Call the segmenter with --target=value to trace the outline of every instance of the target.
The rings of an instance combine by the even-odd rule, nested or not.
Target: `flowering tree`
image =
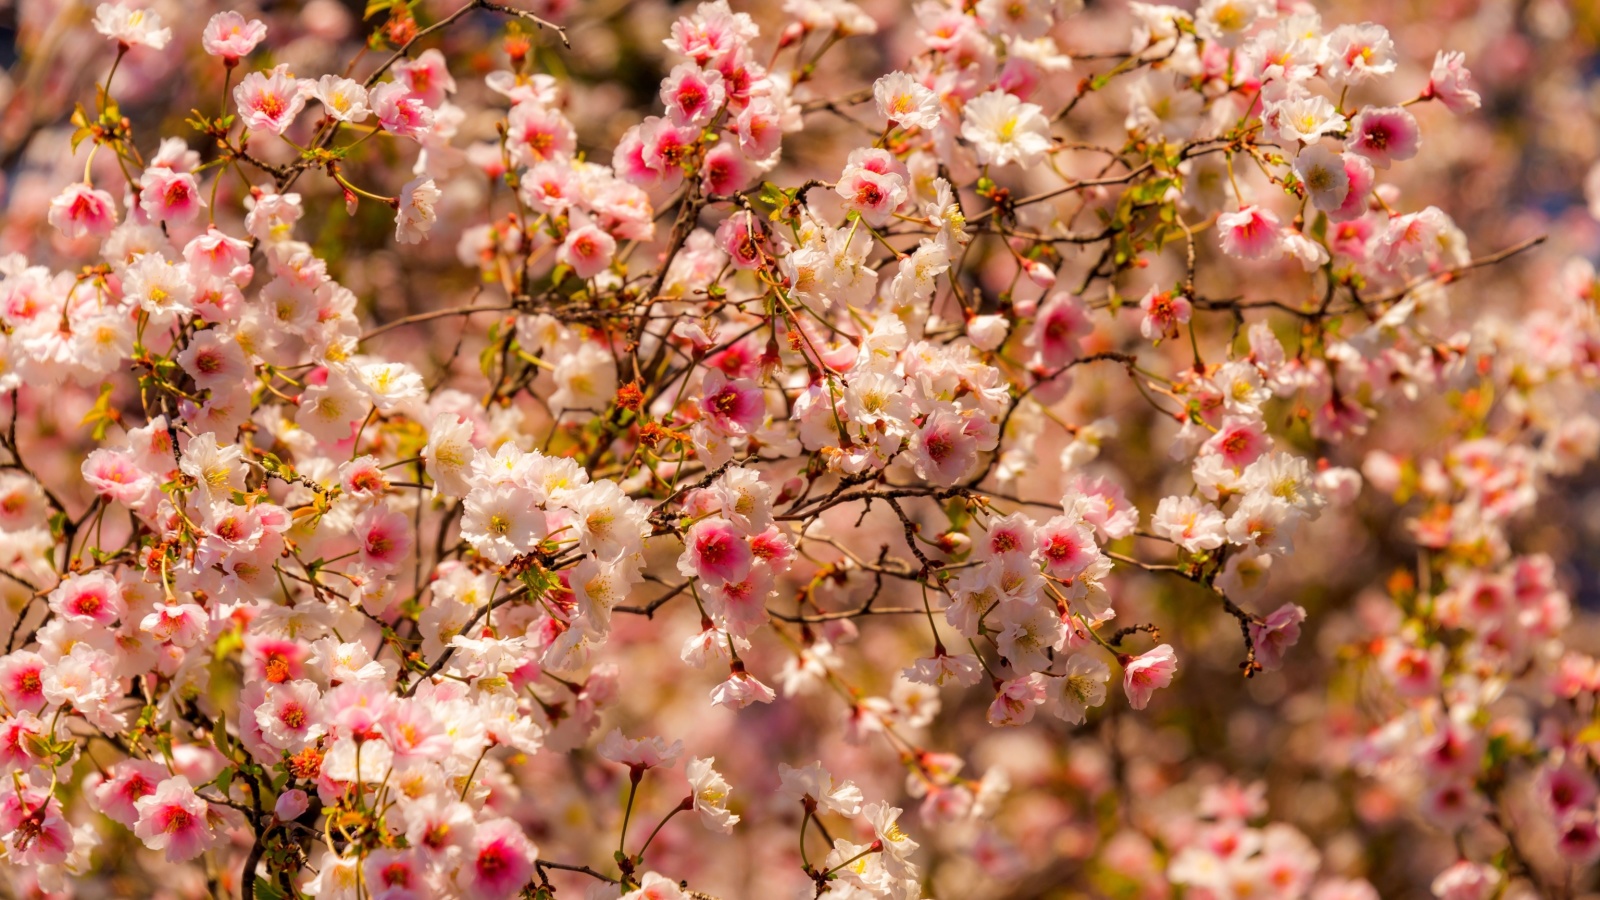
[[[1449,146],[1482,103],[1459,51],[1397,48],[1387,27],[1295,0],[1205,0],[1194,10],[1132,2],[1084,12],[1070,0],[726,3],[673,11],[510,0],[369,1],[360,20],[330,0],[276,12],[130,1],[28,5],[0,139],[10,181],[0,269],[0,523],[1,868],[14,896],[629,898],[1193,897],[1576,896],[1600,854],[1596,659],[1584,653],[1562,546],[1531,516],[1598,453],[1599,281],[1588,263],[1522,270],[1539,233],[1480,249],[1430,193],[1429,146]]]

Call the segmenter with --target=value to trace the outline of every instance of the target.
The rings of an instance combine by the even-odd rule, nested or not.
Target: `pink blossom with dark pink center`
[[[98,448],[90,453],[83,464],[81,469],[85,482],[102,497],[119,502],[131,508],[139,508],[158,486],[153,476],[138,466],[127,451]]]
[[[1036,672],[1004,682],[997,693],[988,710],[987,719],[992,726],[1018,726],[1031,721],[1036,711],[1046,700],[1046,677],[1041,673]]]
[[[740,46],[735,52],[726,55],[712,67],[721,74],[728,108],[733,111],[743,110],[752,98],[752,90],[756,83],[767,75],[765,68],[750,59],[748,49]]]
[[[185,245],[183,253],[185,262],[189,264],[191,273],[202,273],[221,278],[225,278],[240,286],[247,285],[253,277],[254,269],[250,262],[251,246],[249,242],[228,235],[211,225],[205,233],[194,238]]]
[[[541,212],[562,213],[580,199],[581,186],[571,166],[549,161],[538,163],[521,176],[520,183],[523,199],[533,208]]]
[[[681,63],[673,68],[661,85],[660,96],[672,121],[681,125],[704,126],[720,108],[725,100],[725,92],[721,73],[714,69],[703,69],[692,63]]]
[[[270,73],[252,72],[246,75],[234,89],[233,95],[242,123],[252,131],[281,135],[290,127],[305,105],[307,92],[304,84],[289,74],[287,65],[278,65]]]
[[[140,798],[135,804],[139,817],[134,829],[136,835],[151,849],[165,850],[168,862],[184,862],[195,858],[208,849],[216,840],[208,825],[209,805],[196,794],[187,778],[180,775],[163,781],[153,794]]]
[[[410,519],[403,513],[380,505],[369,509],[358,516],[355,523],[356,536],[360,543],[359,552],[363,563],[376,569],[389,570],[406,560],[411,548],[412,538]]]
[[[747,434],[756,430],[763,421],[766,411],[765,395],[760,386],[750,379],[728,379],[720,370],[712,369],[706,373],[702,387],[703,395],[699,405],[708,422],[725,434]]]
[[[739,581],[728,581],[715,585],[710,585],[704,599],[707,611],[717,624],[736,637],[747,637],[768,621],[767,601],[772,594],[773,586],[772,568],[763,563],[754,563],[746,577]]]
[[[683,175],[682,165],[688,160],[699,137],[699,130],[691,126],[677,126],[665,118],[649,117],[640,126],[641,158],[645,166],[659,178],[661,184],[668,186],[676,185]]]
[[[88,184],[80,182],[69,186],[51,201],[47,221],[66,237],[73,240],[86,236],[103,237],[111,232],[117,222],[118,214],[114,199],[109,193],[94,188]]]
[[[977,443],[965,430],[965,423],[959,414],[946,410],[939,410],[928,416],[919,431],[912,437],[910,450],[914,468],[921,477],[933,483],[946,486],[956,484],[970,471],[977,460]]]
[[[730,196],[746,188],[761,171],[744,154],[736,143],[730,141],[719,143],[705,154],[701,171],[703,184],[708,195],[716,197]]]
[[[1301,634],[1301,626],[1307,615],[1305,609],[1295,604],[1284,604],[1260,622],[1251,622],[1249,626],[1252,641],[1256,651],[1256,660],[1265,670],[1272,671],[1281,667],[1285,655],[1298,641]]]
[[[769,525],[765,530],[749,539],[753,556],[773,566],[784,566],[793,560],[795,549],[788,535],[782,531],[775,525]]]
[[[1378,168],[1387,169],[1393,161],[1404,161],[1415,156],[1420,145],[1420,130],[1414,117],[1402,107],[1369,107],[1360,111],[1351,123],[1347,150],[1365,158]],[[1353,184],[1351,194],[1355,193]]]
[[[32,787],[18,776],[0,796],[0,832],[4,832],[4,843],[9,861],[20,866],[59,865],[66,860],[75,843],[70,824],[63,818],[60,801],[46,790]]]
[[[758,98],[743,109],[728,126],[737,138],[741,149],[750,157],[756,159],[767,159],[780,147],[783,131],[778,112],[766,98]]]
[[[836,185],[835,191],[844,199],[846,207],[859,213],[865,221],[875,226],[882,226],[907,195],[902,179],[898,175],[879,173],[863,166],[847,167]]]
[[[127,759],[113,765],[105,778],[93,787],[89,794],[93,807],[114,821],[132,829],[137,824],[139,817],[136,802],[155,793],[159,784],[171,776],[164,766],[151,760]]]
[[[699,65],[713,64],[738,51],[741,46],[757,34],[757,30],[748,13],[731,13],[727,4],[708,4],[702,6],[691,15],[680,17],[671,26],[670,37],[663,42],[668,49],[694,60]]]
[[[188,223],[198,216],[201,210],[207,205],[194,175],[187,172],[178,172],[162,167],[152,167],[145,170],[141,179],[139,198],[140,208],[153,220],[175,225]]]
[[[1216,433],[1209,438],[1203,446],[1204,451],[1220,455],[1229,466],[1240,469],[1252,463],[1271,447],[1271,440],[1265,431],[1264,423],[1258,420],[1230,416],[1225,419]]]
[[[983,534],[978,550],[979,557],[990,560],[1006,559],[1016,553],[1025,556],[1032,553],[1037,545],[1034,522],[1025,515],[1018,513],[1000,518],[991,523]]]
[[[1546,809],[1558,820],[1565,819],[1584,809],[1593,807],[1599,792],[1594,777],[1569,761],[1557,766],[1547,766],[1540,771],[1535,781],[1535,796]]]
[[[1389,678],[1398,693],[1405,697],[1419,697],[1431,695],[1437,691],[1443,665],[1443,651],[1437,646],[1426,649],[1409,645],[1398,639],[1388,639],[1379,657],[1380,667]]]
[[[1341,154],[1349,187],[1342,204],[1338,208],[1328,212],[1329,221],[1341,223],[1357,219],[1364,215],[1368,209],[1376,179],[1376,174],[1372,163],[1365,157],[1352,152]]]
[[[514,820],[497,818],[478,825],[464,859],[456,873],[456,885],[469,900],[511,900],[533,876],[537,850]]]
[[[765,230],[753,214],[741,211],[725,219],[719,226],[715,235],[719,247],[728,254],[730,263],[737,269],[750,270],[761,268],[765,262],[774,258]]]
[[[1331,230],[1329,236],[1329,247],[1332,252],[1358,262],[1366,261],[1374,226],[1371,218],[1358,218],[1338,223]]]
[[[1140,323],[1140,334],[1148,340],[1170,339],[1178,337],[1180,333],[1179,326],[1190,321],[1192,306],[1189,300],[1174,290],[1161,291],[1157,288],[1152,288],[1138,304],[1143,316]]]
[[[340,487],[347,494],[369,500],[381,497],[388,489],[388,477],[378,458],[369,455],[359,457],[340,466]]]
[[[1588,812],[1574,817],[1561,826],[1560,834],[1557,840],[1557,848],[1563,858],[1572,865],[1587,866],[1600,858],[1600,830],[1597,826],[1594,812]]]
[[[1081,298],[1065,293],[1058,293],[1049,298],[1040,308],[1027,342],[1036,351],[1035,364],[1050,372],[1076,360],[1080,352],[1079,339],[1093,331],[1093,326]]]
[[[375,900],[393,898],[397,899],[425,896],[428,888],[428,869],[425,858],[419,850],[411,848],[401,850],[384,848],[372,851],[361,864],[368,892]]]
[[[579,278],[590,279],[604,271],[610,266],[616,251],[616,240],[609,234],[592,224],[584,224],[570,230],[557,252],[558,261],[570,267]]]
[[[1169,685],[1176,672],[1177,660],[1175,652],[1169,644],[1162,644],[1140,655],[1129,659],[1124,663],[1124,674],[1123,685],[1131,707],[1135,709],[1145,709],[1154,691]]]
[[[1271,211],[1257,206],[1246,206],[1235,212],[1219,214],[1217,221],[1223,251],[1231,256],[1247,259],[1258,259],[1279,255],[1282,251],[1281,221]]]
[[[576,137],[571,123],[557,110],[530,103],[524,103],[512,108],[507,121],[507,143],[513,162],[525,166],[531,166],[543,162],[565,160],[575,149]]]
[[[685,551],[679,562],[679,570],[687,576],[698,577],[710,584],[743,581],[749,573],[754,558],[746,537],[728,520],[718,517],[701,520],[691,527],[684,539]]]
[[[1061,580],[1071,580],[1081,574],[1100,556],[1098,547],[1093,538],[1093,530],[1086,524],[1068,516],[1056,516],[1044,524],[1038,534],[1038,554],[1048,574]]]
[[[44,708],[46,701],[43,695],[43,672],[45,665],[43,658],[37,653],[19,650],[0,658],[0,696],[9,710],[37,713]]]
[[[402,83],[390,81],[378,85],[369,92],[368,103],[383,130],[400,137],[408,137],[419,141],[432,131],[434,123],[434,112],[421,97],[412,94],[408,87]]]
[[[193,646],[206,632],[208,618],[204,608],[192,603],[158,605],[140,621],[140,629],[159,641],[171,643],[179,647]]]
[[[447,94],[455,92],[456,84],[448,69],[447,62],[442,52],[436,48],[430,48],[411,60],[402,60],[396,63],[392,69],[396,81],[402,84],[427,107],[436,108],[445,100]]]
[[[261,683],[280,684],[305,678],[305,664],[310,652],[302,642],[283,638],[253,636],[246,641],[245,652],[246,670],[251,681]]]
[[[117,621],[125,610],[121,587],[108,572],[101,570],[69,577],[50,593],[48,600],[52,611],[65,619],[86,624],[105,626]]]

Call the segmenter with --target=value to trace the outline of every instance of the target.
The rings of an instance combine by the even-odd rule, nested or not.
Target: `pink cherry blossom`
[[[741,583],[750,572],[753,556],[748,541],[729,521],[719,518],[709,518],[696,523],[684,536],[685,552],[679,563],[679,567],[683,574],[697,577],[713,585],[725,582]]]
[[[681,63],[673,68],[661,85],[661,99],[673,121],[685,125],[704,125],[721,106],[725,98],[721,73],[714,69],[703,69],[693,63]]]
[[[571,267],[578,277],[586,279],[595,277],[609,266],[616,251],[616,240],[595,225],[585,225],[569,231],[558,252],[557,259]]]
[[[1153,649],[1130,659],[1124,665],[1123,687],[1133,709],[1145,709],[1154,691],[1167,686],[1171,683],[1177,667],[1176,653],[1170,645],[1162,644]]]
[[[701,407],[709,422],[725,433],[742,434],[753,432],[761,422],[766,406],[763,391],[753,381],[746,379],[727,379],[720,370],[712,369],[705,377]]]
[[[1464,53],[1441,50],[1437,53],[1430,74],[1430,79],[1422,94],[1424,98],[1437,99],[1453,112],[1463,114],[1481,107],[1481,97],[1474,88],[1472,76],[1466,67]]]
[[[381,568],[391,568],[405,559],[412,546],[412,533],[404,514],[377,507],[358,517],[356,524],[356,535],[360,543],[360,555],[365,564]]]
[[[133,832],[151,849],[164,850],[168,862],[183,862],[197,857],[215,844],[216,836],[208,826],[209,805],[197,795],[186,777],[180,775],[162,781],[153,793],[134,801],[139,818]]]
[[[466,860],[457,872],[456,883],[464,896],[473,900],[508,900],[517,895],[533,875],[537,850],[524,834],[521,827],[509,819],[499,818],[479,824],[475,830],[471,844],[466,847]]]
[[[434,111],[420,96],[413,94],[408,86],[401,82],[389,81],[373,87],[368,93],[368,105],[384,130],[399,137],[406,137],[419,140],[428,134],[434,126]]]
[[[1146,339],[1153,340],[1177,338],[1179,332],[1179,326],[1190,321],[1192,306],[1188,299],[1172,291],[1165,292],[1152,288],[1139,303],[1139,308],[1144,314],[1140,324],[1140,332]]]
[[[1252,622],[1249,627],[1256,654],[1256,660],[1265,670],[1272,671],[1281,667],[1286,653],[1298,642],[1302,624],[1307,616],[1304,608],[1294,604],[1285,604],[1259,623]]]
[[[97,810],[125,827],[135,828],[141,817],[136,805],[139,800],[155,794],[158,787],[171,776],[163,765],[149,760],[127,759],[115,765],[103,780],[92,789],[92,802]]]
[[[176,172],[163,167],[153,167],[145,170],[141,180],[140,206],[147,215],[156,220],[176,225],[192,221],[207,204],[201,192],[195,176],[187,172]]]
[[[396,63],[392,70],[396,83],[403,84],[407,90],[429,108],[437,109],[447,95],[456,91],[456,82],[449,72],[446,57],[436,48],[430,48],[417,55],[415,59],[403,59]]]
[[[209,20],[202,34],[202,46],[207,54],[222,57],[229,66],[235,65],[243,57],[249,55],[266,36],[267,26],[261,21],[247,19],[239,13],[230,10],[217,13]]]
[[[1414,157],[1420,145],[1420,131],[1415,119],[1407,110],[1399,107],[1374,108],[1368,107],[1359,112],[1351,122],[1348,150],[1366,159],[1379,169],[1388,169],[1393,161],[1403,161]]]
[[[736,669],[727,680],[714,687],[710,694],[713,705],[729,706],[736,709],[741,709],[753,703],[772,703],[777,696],[772,689],[757,679],[741,670]]]
[[[109,625],[117,620],[125,610],[121,587],[108,573],[101,571],[70,577],[62,582],[49,596],[50,606],[56,614],[70,620],[101,626]]]
[[[246,75],[234,89],[233,96],[241,119],[251,130],[281,135],[290,127],[305,105],[306,87],[298,80],[289,74],[287,65],[279,65],[268,73],[252,72]]]
[[[1247,259],[1259,259],[1277,255],[1282,252],[1281,226],[1278,217],[1269,210],[1255,206],[1247,206],[1235,212],[1219,214],[1217,221],[1223,251],[1232,256]]]
[[[48,221],[68,239],[76,239],[86,236],[105,237],[117,223],[118,214],[113,198],[103,190],[98,190],[85,183],[74,183],[51,201]]]
[[[1037,708],[1045,702],[1045,679],[1040,673],[1033,674],[1005,682],[990,705],[987,718],[991,725],[1002,726],[1018,726],[1031,721]]]

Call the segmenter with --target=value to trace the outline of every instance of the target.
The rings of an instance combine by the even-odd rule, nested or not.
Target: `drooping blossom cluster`
[[[260,19],[243,7],[179,22],[143,0],[115,0],[74,31],[101,36],[95,84],[59,131],[31,138],[62,153],[28,237],[0,259],[0,388],[10,396],[0,464],[0,565],[9,637],[0,664],[0,869],[18,896],[95,896],[147,854],[171,896],[680,900],[719,891],[844,898],[1032,896],[1068,883],[1105,896],[1376,898],[1359,853],[1317,844],[1252,775],[1201,762],[1219,736],[1203,707],[1315,677],[1333,686],[1284,708],[1326,710],[1315,760],[1331,783],[1373,792],[1342,803],[1374,823],[1402,804],[1450,839],[1421,881],[1439,898],[1486,898],[1590,882],[1600,853],[1596,656],[1569,642],[1577,616],[1560,559],[1523,532],[1542,498],[1600,454],[1598,277],[1580,260],[1525,302],[1477,316],[1470,286],[1538,241],[1477,255],[1446,209],[1417,203],[1406,172],[1483,104],[1464,55],[1447,48],[1415,67],[1383,26],[1291,0],[1205,0],[1194,10],[1128,1],[1112,20],[1075,2],[786,0],[781,9],[711,0],[666,19],[640,110],[590,82],[612,80],[626,50],[583,47],[609,15],[565,2],[370,3],[364,27],[328,3]],[[1381,548],[1354,546],[1350,568],[1385,569],[1360,597],[1321,597],[1308,578],[1363,516]],[[202,76],[181,128],[164,118],[148,72],[172,57]],[[868,45],[885,51],[877,72],[841,58]]]

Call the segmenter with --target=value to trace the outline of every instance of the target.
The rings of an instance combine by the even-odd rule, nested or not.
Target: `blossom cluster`
[[[1600,860],[1600,662],[1572,639],[1577,616],[1560,560],[1523,531],[1544,496],[1600,455],[1600,421],[1588,400],[1600,375],[1599,277],[1579,260],[1510,312],[1479,316],[1462,295],[1537,240],[1477,256],[1447,210],[1416,202],[1405,172],[1483,103],[1461,52],[1412,67],[1382,23],[1331,23],[1303,0],[1203,0],[1196,10],[1128,1],[1113,29],[1072,0],[786,1],[778,11],[713,0],[672,14],[643,108],[596,119],[581,4],[370,2],[368,35],[313,2],[302,20],[227,8],[188,23],[139,0],[112,0],[78,30],[97,35],[96,84],[50,141],[62,154],[29,235],[0,259],[0,390],[10,396],[0,469],[0,566],[9,635],[0,663],[0,868],[18,896],[90,896],[147,854],[172,896],[680,900],[736,889],[727,843],[754,834],[763,893],[812,898],[991,896],[1058,873],[1061,856],[1092,858],[1093,894],[1368,900],[1382,879],[1272,813],[1252,773],[1162,772],[1155,725],[1272,681],[1328,680],[1322,767],[1407,806],[1448,837],[1449,857],[1420,876],[1437,897],[1471,900],[1570,886]],[[1352,569],[1395,571],[1319,624],[1308,576],[1361,515],[1402,563],[1357,546]],[[176,58],[203,75],[181,128],[151,110],[145,66]],[[1085,836],[1028,853],[1065,792]],[[891,63],[862,77],[839,56],[876,40]],[[960,753],[964,735],[1034,748]],[[426,302],[397,316],[391,299],[416,291]],[[668,823],[693,811],[707,836]],[[375,277],[388,264],[424,281]]]

